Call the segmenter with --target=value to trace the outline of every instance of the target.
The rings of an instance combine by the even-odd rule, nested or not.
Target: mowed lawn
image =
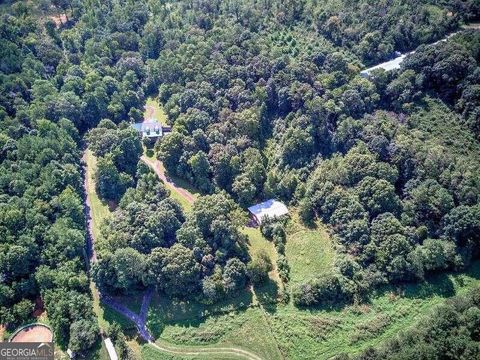
[[[268,254],[273,266],[273,270],[269,274],[269,278],[280,288],[282,288],[282,283],[277,270],[276,263],[278,256],[273,242],[267,240],[261,233],[259,228],[244,227],[241,230],[242,233],[248,236],[248,249],[249,253],[252,258],[261,251],[263,251]]]
[[[99,239],[101,235],[100,229],[102,224],[104,220],[112,216],[111,212],[107,204],[100,199],[97,194],[95,188],[95,180],[94,176],[96,169],[96,165],[97,161],[94,155],[91,150],[86,150],[86,158],[87,168],[86,175],[88,179],[88,185],[87,190],[91,208],[92,212],[92,226],[93,234],[95,239]]]
[[[158,99],[154,98],[148,98],[146,102],[145,111],[145,120],[149,120],[154,119],[161,123],[163,125],[168,125],[167,121],[168,119],[166,114],[159,102]]]
[[[287,240],[285,250],[285,254],[290,267],[290,284],[299,284],[325,273],[329,273],[332,269],[335,253],[330,237],[324,225],[319,222],[315,224],[315,228],[308,228],[302,225],[294,212],[287,228]]]

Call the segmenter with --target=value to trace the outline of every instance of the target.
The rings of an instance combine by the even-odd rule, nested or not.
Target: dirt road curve
[[[184,198],[188,203],[193,204],[195,198],[190,192],[183,188],[177,187],[175,183],[168,179],[159,160],[152,160],[145,156],[141,156],[141,160],[151,168],[163,182],[167,184],[167,186]]]
[[[160,345],[154,342],[154,338],[150,333],[146,325],[147,317],[147,312],[153,293],[153,289],[148,289],[144,295],[140,312],[140,314],[135,313],[122,304],[118,302],[112,297],[105,295],[101,295],[101,301],[127,318],[135,324],[141,337],[145,339],[151,346],[160,351],[172,354],[193,356],[204,355],[213,355],[234,356],[240,358],[251,360],[263,360],[260,357],[246,350],[233,347],[221,347],[217,348],[207,347],[198,347],[196,346],[183,348],[178,346],[170,345]]]
[[[163,352],[164,352],[176,355],[182,355],[193,356],[204,355],[208,357],[208,355],[215,355],[234,356],[240,358],[251,360],[262,360],[262,358],[248,351],[241,349],[233,347],[212,348],[204,347],[194,347],[183,349],[181,348],[162,345],[159,345],[153,342],[149,342],[151,346]]]
[[[144,292],[140,312],[141,313],[137,314],[119,302],[114,298],[106,294],[100,294],[100,301],[132,321],[136,326],[141,337],[145,339],[152,347],[159,351],[171,354],[178,355],[196,356],[203,355],[207,357],[213,355],[240,358],[250,360],[262,360],[262,358],[251,352],[234,347],[220,347],[216,348],[208,347],[184,347],[171,345],[157,344],[147,328],[147,318],[148,310],[153,294],[153,287]],[[87,241],[91,262],[96,262],[97,258],[94,249],[94,241],[91,204],[88,191],[89,179],[87,175],[87,169],[85,164],[84,172],[84,180],[85,196],[84,200],[85,206],[85,213],[88,228]],[[155,171],[158,176],[174,191],[178,192],[188,203],[193,203],[195,199],[193,195],[185,189],[177,187],[172,181],[168,180],[159,161],[142,156],[142,160]],[[86,154],[84,154],[84,159],[86,165]]]

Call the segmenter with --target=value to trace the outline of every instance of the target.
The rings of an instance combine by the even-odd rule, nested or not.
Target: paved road
[[[185,199],[188,203],[193,204],[195,198],[192,193],[185,189],[177,186],[172,180],[167,177],[163,168],[159,160],[153,160],[143,155],[140,159],[151,168],[163,182],[167,184],[169,188],[176,192]]]
[[[153,336],[149,332],[146,325],[146,311],[144,311],[144,315],[142,317],[142,313],[139,315],[135,313],[122,304],[118,302],[109,295],[103,294],[105,295],[100,295],[101,302],[107,305],[115,310],[133,322],[136,326],[140,335],[144,339],[149,342],[154,340]],[[146,302],[145,299],[147,297],[148,291],[147,291],[142,302],[142,311],[145,305],[146,310],[147,309],[151,298],[151,294]]]

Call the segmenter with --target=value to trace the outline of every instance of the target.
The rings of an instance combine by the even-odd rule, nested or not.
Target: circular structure
[[[15,331],[10,338],[9,342],[52,342],[53,338],[53,334],[48,326],[40,323],[36,323],[34,324],[30,324],[22,327]]]

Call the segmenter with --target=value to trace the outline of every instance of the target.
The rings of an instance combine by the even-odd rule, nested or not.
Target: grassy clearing
[[[101,235],[101,230],[100,232],[101,225],[105,219],[112,216],[111,212],[107,204],[100,199],[97,194],[95,188],[95,180],[94,176],[96,169],[96,158],[90,150],[86,150],[86,160],[87,166],[86,175],[88,178],[88,185],[87,190],[90,201],[90,204],[92,212],[92,216],[93,234],[95,239],[98,239]]]
[[[269,311],[273,308],[274,309],[282,297],[284,290],[283,284],[279,276],[276,264],[278,255],[273,242],[267,240],[261,233],[259,228],[253,228],[245,227],[240,231],[248,236],[248,249],[249,253],[252,258],[260,251],[264,251],[268,254],[273,266],[273,270],[269,274],[269,279],[263,284],[254,286],[253,291],[254,296],[253,301],[253,305],[261,305],[261,307]]]
[[[167,116],[162,107],[156,98],[148,98],[146,102],[145,111],[145,120],[155,119],[163,125],[168,125],[168,120]]]
[[[290,272],[290,283],[295,284],[302,283],[321,274],[330,272],[334,261],[335,253],[331,240],[323,224],[317,223],[314,228],[307,228],[303,226],[297,218],[296,214],[294,213],[287,229],[287,240],[285,250],[285,254],[291,269]]]
[[[466,291],[474,286],[480,285],[480,262],[476,262],[466,274],[446,274],[434,276],[424,283],[420,284],[411,284],[396,288],[388,287],[382,290],[370,303],[361,305],[353,305],[342,309],[324,310],[299,310],[290,305],[279,308],[277,312],[271,316],[270,321],[284,358],[295,359],[327,359],[341,352],[356,354],[371,346],[376,346],[390,338],[402,330],[413,325],[422,317],[429,313],[434,306],[440,304],[444,299]]]
[[[190,355],[192,356],[184,355],[175,355],[162,352],[150,345],[144,345],[141,350],[141,354],[143,359],[154,360],[208,360],[213,359],[211,360],[216,360],[245,359],[243,358],[236,357],[234,358],[227,358],[223,355],[210,354],[200,355]]]
[[[409,285],[399,288],[385,288],[371,303],[359,306],[350,306],[343,309],[323,310],[301,310],[289,305],[280,305],[272,311],[266,313],[259,307],[253,305],[245,310],[233,311],[220,315],[202,316],[201,306],[187,307],[164,307],[169,319],[163,323],[159,340],[160,345],[172,344],[181,345],[184,350],[196,346],[234,346],[247,349],[266,359],[326,359],[343,351],[351,354],[360,352],[368,347],[377,345],[391,337],[399,331],[415,324],[418,320],[446,298],[465,291],[476,284],[480,284],[480,267],[478,262],[468,274],[436,276],[424,284]]]
[[[270,279],[276,283],[281,289],[282,285],[282,282],[279,277],[276,266],[276,262],[278,257],[277,252],[273,243],[273,242],[267,240],[261,233],[259,228],[244,227],[241,231],[244,234],[248,236],[248,250],[251,257],[254,257],[256,253],[263,250],[268,254],[272,263],[274,268],[269,274]]]
[[[167,184],[167,188],[169,188],[170,192],[170,197],[175,200],[179,202],[181,206],[185,213],[187,213],[191,211],[192,209],[192,204],[187,201],[184,197],[179,194],[179,193],[172,189]]]
[[[173,324],[181,324],[185,326],[190,325],[194,326],[201,323],[210,316],[229,313],[246,309],[252,305],[253,301],[253,297],[251,291],[245,290],[232,299],[226,299],[213,305],[206,305],[193,300],[178,300],[172,299],[162,294],[155,294],[148,311],[147,324],[153,335],[158,338],[163,335],[166,326]]]
[[[157,341],[158,345],[171,346],[171,344],[180,345],[182,350],[195,349],[195,346],[207,347],[213,349],[220,347],[231,347],[242,348],[259,355],[265,359],[280,359],[281,355],[270,330],[270,326],[266,320],[262,309],[258,307],[251,307],[245,310],[228,312],[222,315],[215,315],[209,316],[203,319],[178,321],[168,323],[164,326],[161,336]]]
[[[429,314],[433,307],[453,296],[462,293],[475,286],[480,286],[480,261],[476,261],[465,274],[436,274],[423,283],[384,287],[373,295],[370,303],[330,309],[299,309],[290,304],[270,303],[267,307],[259,294],[262,289],[255,289],[254,294],[247,292],[233,302],[227,302],[213,306],[207,306],[196,303],[175,303],[165,297],[155,299],[155,306],[149,310],[149,327],[157,329],[154,333],[158,340],[158,344],[173,344],[185,350],[193,346],[221,347],[232,346],[244,348],[266,359],[327,359],[342,352],[355,355],[371,346],[378,346],[402,330],[415,325],[421,318]],[[288,227],[287,254],[292,270],[292,282],[302,281],[310,276],[330,270],[334,255],[333,249],[324,228],[319,225],[314,229],[304,229],[294,217]],[[249,251],[253,254],[263,248],[274,258],[276,254],[272,244],[264,239],[257,229],[242,229],[249,237]],[[187,359],[204,357],[173,357],[165,354],[151,355],[156,349],[147,349],[143,346],[141,355],[146,359]]]

